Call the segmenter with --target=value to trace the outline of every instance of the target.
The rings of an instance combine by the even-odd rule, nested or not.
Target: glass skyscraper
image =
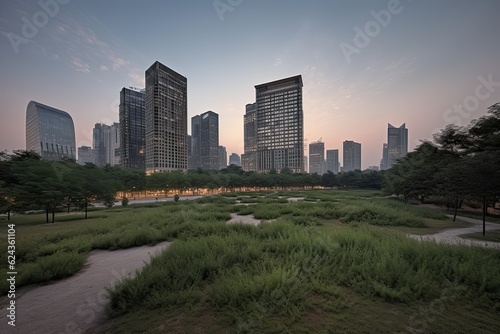
[[[387,145],[386,150],[387,150],[384,154],[383,158],[387,159],[383,163],[383,169],[388,169],[392,167],[397,161],[397,159],[404,157],[408,152],[408,130],[403,123],[399,128],[397,128],[388,123],[387,138]]]
[[[218,114],[212,111],[208,111],[199,115],[192,117],[192,129],[191,138],[192,144],[190,162],[190,169],[199,168],[206,170],[220,170],[219,151],[219,118]]]
[[[43,159],[52,160],[58,160],[64,158],[68,158],[76,160],[76,148],[74,124],[70,115],[66,112],[31,100],[28,104],[26,114],[26,150],[38,153]]]
[[[342,171],[345,172],[356,170],[361,170],[361,144],[353,141],[343,141],[343,167]]]
[[[124,87],[120,93],[119,117],[120,129],[120,164],[124,167],[145,170],[145,89],[127,88]]]
[[[244,154],[242,154],[241,159],[242,167],[244,171],[256,171],[257,165],[256,159],[257,157],[256,153],[257,149],[257,130],[256,113],[257,109],[256,103],[246,104],[246,112],[244,116]]]
[[[255,86],[257,110],[256,114],[257,130],[257,171],[262,172],[268,172],[272,170],[279,171],[284,168],[288,168],[293,172],[304,172],[304,148],[302,96],[302,89],[303,85],[301,75],[292,77],[283,79]]]
[[[339,150],[337,149],[333,149],[331,150],[327,150],[326,153],[326,159],[327,171],[330,171],[334,173],[334,174],[338,174],[340,169],[339,164],[340,166],[339,159]]]
[[[188,167],[187,163],[187,79],[183,76],[157,61],[146,71],[145,120],[146,132],[145,136],[146,140],[146,173],[150,174],[157,172],[181,170],[186,171]]]
[[[325,155],[324,142],[318,141],[313,143],[309,144],[309,173],[316,173],[320,175],[324,174],[326,171],[324,170],[325,160],[324,153]]]

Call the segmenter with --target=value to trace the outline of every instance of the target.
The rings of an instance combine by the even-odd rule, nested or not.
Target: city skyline
[[[111,124],[118,121],[119,92],[124,87],[132,86],[144,88],[144,72],[156,59],[189,79],[188,118],[207,110],[217,110],[220,116],[220,142],[230,152],[243,153],[243,118],[246,104],[254,98],[253,85],[300,74],[304,83],[304,145],[323,137],[325,149],[340,148],[343,141],[350,138],[362,143],[363,169],[380,163],[382,144],[386,142],[385,124],[406,124],[409,129],[408,150],[412,151],[422,138],[432,140],[432,134],[449,123],[464,125],[486,113],[486,108],[499,100],[500,73],[497,64],[500,46],[490,42],[494,32],[500,30],[495,15],[500,9],[498,1],[441,1],[437,3],[429,1],[376,1],[351,3],[336,1],[291,1],[286,3],[286,16],[283,2],[243,1],[223,12],[217,11],[212,2],[128,2],[124,5],[115,1],[58,2],[57,7],[43,8],[36,2],[2,2],[0,14],[0,55],[2,60],[0,150],[24,149],[24,111],[29,101],[34,100],[68,112],[74,120],[77,147],[92,145],[92,128],[95,123]],[[122,21],[122,17],[133,17],[134,24]],[[182,34],[177,34],[177,26],[185,27]],[[45,17],[47,22],[33,21]]]

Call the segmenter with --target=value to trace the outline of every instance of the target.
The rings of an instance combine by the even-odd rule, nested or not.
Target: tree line
[[[433,142],[424,140],[415,150],[399,160],[394,166],[384,174],[386,187],[391,193],[402,195],[405,201],[412,198],[423,201],[427,198],[436,198],[454,208],[454,217],[456,217],[457,210],[465,199],[475,200],[481,202],[483,217],[483,235],[485,231],[485,219],[489,205],[494,205],[500,198],[500,102],[488,107],[488,113],[479,119],[473,120],[466,126],[448,125],[438,133],[434,134]]]
[[[6,212],[10,218],[10,212],[20,212],[45,210],[47,222],[54,221],[55,212],[63,210],[69,211],[73,208],[84,210],[86,219],[89,207],[97,203],[103,204],[109,207],[113,206],[118,192],[165,191],[183,191],[190,190],[195,194],[200,189],[231,191],[247,189],[310,188],[319,186],[330,187],[381,189],[382,185],[382,173],[373,171],[354,171],[338,174],[334,174],[330,171],[322,175],[303,173],[293,173],[287,169],[265,173],[246,172],[239,166],[231,165],[220,171],[196,169],[185,172],[177,171],[147,175],[142,171],[134,169],[126,169],[119,166],[111,166],[99,167],[93,164],[80,165],[72,160],[49,161],[41,159],[37,153],[19,150],[12,153],[0,152],[0,212]]]

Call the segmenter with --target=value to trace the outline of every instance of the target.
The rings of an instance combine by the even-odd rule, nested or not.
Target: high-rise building
[[[70,115],[66,112],[31,100],[28,104],[26,112],[26,151],[33,151],[41,156],[42,159],[51,160],[58,160],[64,158],[68,158],[76,160],[76,148],[74,124]]]
[[[239,166],[241,165],[241,161],[240,156],[236,153],[231,153],[229,157],[229,165],[234,165]]]
[[[257,165],[257,123],[256,119],[257,111],[257,103],[246,104],[246,112],[244,116],[244,152],[241,157],[242,167],[244,171],[256,171]]]
[[[338,174],[340,170],[339,155],[339,150],[337,149],[333,149],[331,150],[327,150],[326,153],[326,162],[327,168],[326,166],[327,171],[330,171],[334,173],[334,174]]]
[[[383,147],[382,157],[380,165],[380,170],[384,170],[388,169],[387,165],[388,159],[388,147],[386,142],[385,144],[384,142]]]
[[[361,170],[361,144],[353,141],[343,141],[343,166],[342,171],[345,172],[356,170]]]
[[[256,114],[257,130],[257,171],[262,172],[268,172],[272,170],[279,171],[284,168],[288,168],[293,172],[304,172],[304,148],[302,96],[302,89],[303,85],[301,75],[283,79],[258,85],[255,85],[257,110]]]
[[[87,164],[85,163],[90,163],[95,164],[95,160],[94,151],[91,146],[80,146],[82,147],[78,147],[78,164],[83,165]]]
[[[381,164],[384,170],[392,167],[397,161],[397,159],[404,157],[408,152],[408,129],[405,128],[405,122],[398,128],[395,127],[388,123],[387,141],[386,152],[384,147],[383,158]]]
[[[191,155],[188,162],[189,166],[187,168],[192,169],[202,168],[201,161],[201,115],[197,115],[191,118]]]
[[[109,158],[110,130],[110,126],[100,123],[96,123],[93,132],[93,148],[95,156],[95,164],[98,166],[104,166],[110,163]]]
[[[120,124],[115,122],[110,126],[110,132],[108,150],[108,159],[109,163],[111,166],[120,165]]]
[[[324,153],[325,155],[324,142],[319,141],[309,144],[309,173],[316,173],[320,175],[324,174],[324,168],[325,160]]]
[[[127,88],[124,87],[120,93],[119,117],[120,129],[120,164],[124,167],[145,170],[145,90],[131,87]]]
[[[189,169],[201,168],[205,170],[218,170],[220,167],[219,156],[219,129],[218,114],[212,111],[208,111],[206,112],[191,118],[191,155],[189,161]]]
[[[218,149],[218,157],[219,165],[218,170],[226,168],[228,165],[227,151],[225,146],[219,146]]]
[[[145,117],[146,135],[146,173],[150,174],[157,172],[181,170],[186,171],[188,167],[187,162],[187,79],[183,76],[157,61],[146,71]]]

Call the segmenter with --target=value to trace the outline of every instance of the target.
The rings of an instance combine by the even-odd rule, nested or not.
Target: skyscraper
[[[339,150],[337,149],[333,149],[331,150],[327,150],[326,153],[326,159],[327,171],[330,171],[334,173],[334,174],[338,174],[340,170],[339,155]]]
[[[131,87],[127,88],[124,87],[120,93],[119,117],[120,127],[120,165],[126,168],[133,168],[145,170],[145,90]]]
[[[193,169],[202,168],[201,161],[201,115],[196,115],[191,118],[191,155],[188,162],[189,164],[189,169]]]
[[[64,158],[68,158],[76,160],[76,149],[74,124],[70,115],[66,112],[31,100],[28,104],[26,112],[26,150],[35,152],[40,155],[42,159],[53,160],[58,160]]]
[[[187,170],[187,81],[188,79],[162,64],[157,61],[146,71],[145,115],[146,135],[146,173],[150,174],[157,172],[181,170]]]
[[[229,157],[229,165],[234,165],[239,166],[241,165],[241,161],[240,156],[236,153],[231,153]]]
[[[387,142],[387,151],[384,151],[384,155],[382,161],[383,169],[388,169],[392,167],[397,161],[397,159],[404,157],[408,152],[408,129],[405,128],[405,122],[398,128],[395,127],[388,123]]]
[[[120,163],[120,154],[121,156],[120,147],[120,124],[116,122],[114,122],[110,127],[110,132],[108,150],[108,163],[112,166],[119,165]]]
[[[78,147],[78,164],[83,165],[87,164],[85,163],[90,163],[95,164],[95,160],[94,151],[91,146],[80,146],[82,147]]]
[[[324,156],[325,152],[324,147],[324,142],[319,141],[309,144],[309,173],[316,173],[320,175],[324,174],[324,168],[325,160]]]
[[[208,111],[206,112],[191,118],[191,155],[189,161],[189,169],[201,168],[205,170],[218,170],[220,167],[219,156],[219,127],[218,114],[212,111]]]
[[[228,164],[227,152],[226,147],[221,145],[221,146],[218,147],[218,158],[219,166],[218,168],[219,170],[227,167],[228,166],[227,162]]]
[[[358,169],[361,170],[361,144],[353,141],[343,141],[343,167],[342,171],[345,172],[356,170]]]
[[[301,75],[292,77],[258,85],[255,85],[257,110],[256,114],[257,130],[257,171],[266,172],[273,170],[279,171],[284,168],[287,168],[294,172],[304,172],[304,149],[302,95],[302,89],[303,85]]]
[[[109,163],[109,154],[110,132],[110,126],[100,123],[96,123],[93,132],[93,149],[95,156],[95,164],[98,166],[104,166]]]
[[[257,165],[257,124],[256,117],[257,105],[256,103],[246,104],[246,112],[244,116],[244,152],[241,157],[242,167],[244,171],[256,171]]]

